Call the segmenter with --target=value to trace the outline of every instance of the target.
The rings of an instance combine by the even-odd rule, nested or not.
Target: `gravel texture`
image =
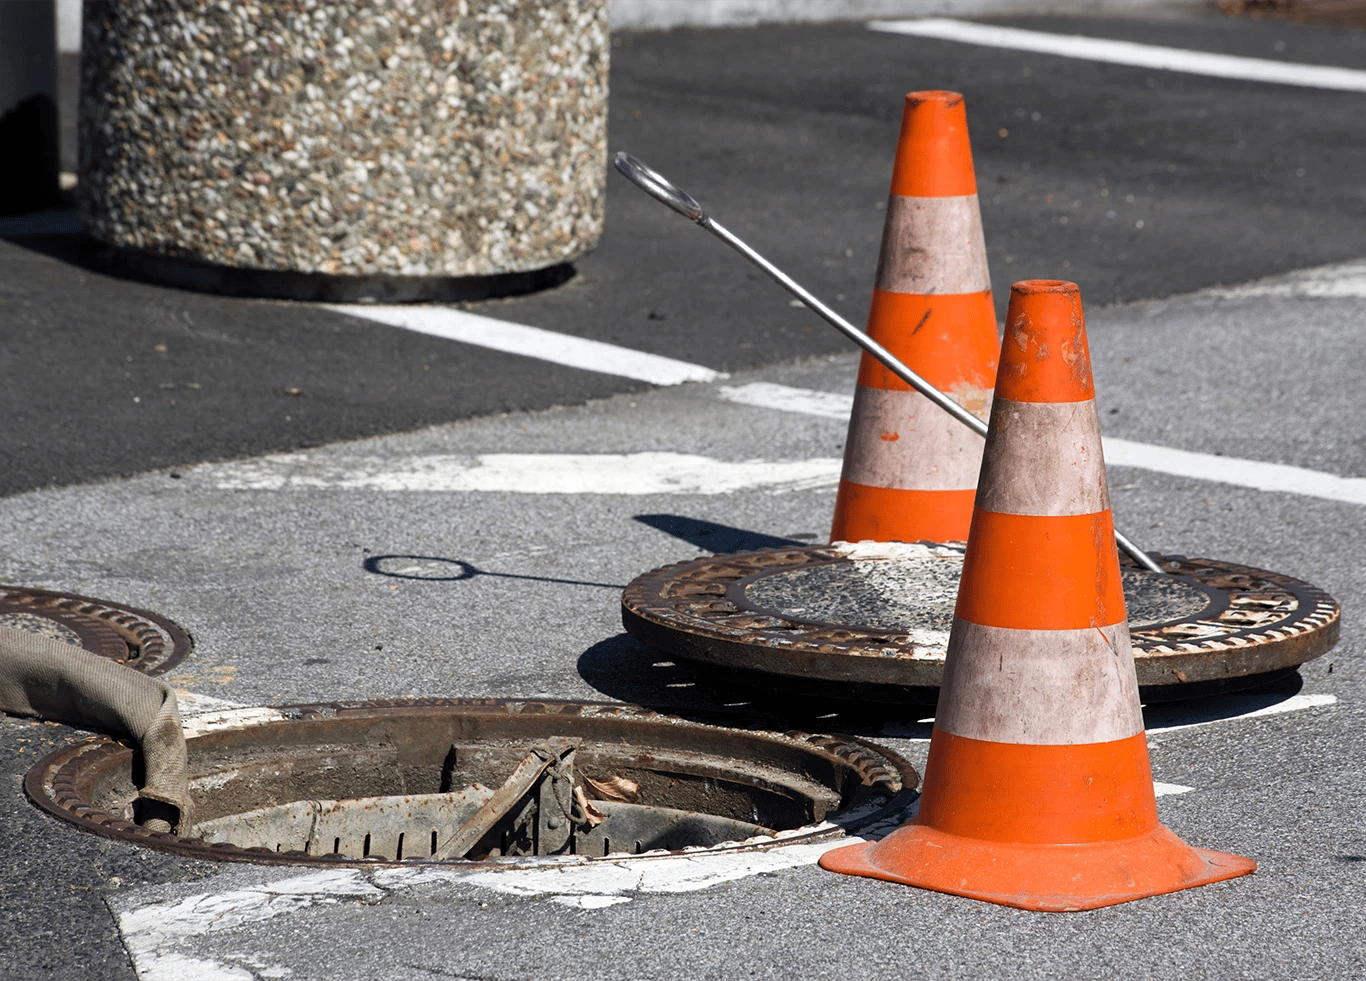
[[[603,228],[609,31],[606,0],[457,0],[353,0],[349,2],[206,0],[96,0],[86,4],[80,120],[80,186],[89,230],[107,245],[241,269],[370,276],[483,276],[535,270],[571,260],[594,246]]]
[[[809,621],[912,633],[921,644],[945,646],[953,620],[963,553],[962,545],[925,546],[917,544],[863,542],[838,545],[854,562],[774,570],[746,585],[745,598],[755,609]],[[1129,620],[1134,629],[1198,616],[1210,605],[1210,597],[1199,588],[1178,580],[1124,570],[1122,577]]]

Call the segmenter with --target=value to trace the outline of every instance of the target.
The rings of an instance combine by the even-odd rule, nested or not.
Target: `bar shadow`
[[[560,584],[590,586],[621,591],[626,587],[622,584],[508,573],[484,570],[466,561],[444,557],[403,554],[368,555],[361,567],[368,573],[396,579],[415,581],[450,582],[464,581],[480,576]]]

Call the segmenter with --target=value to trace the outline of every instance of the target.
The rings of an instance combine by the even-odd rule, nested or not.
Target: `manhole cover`
[[[30,632],[77,645],[92,653],[109,658],[147,675],[163,675],[183,660],[192,648],[191,638],[185,630],[170,620],[153,613],[103,600],[70,594],[10,586],[0,586],[0,625]]]
[[[962,544],[842,543],[711,556],[654,570],[632,581],[622,596],[623,624],[636,639],[673,656],[744,672],[746,677],[819,693],[891,701],[933,702],[942,672],[964,550]],[[1123,578],[1141,697],[1148,702],[1199,696],[1261,684],[1328,651],[1338,640],[1340,610],[1335,601],[1316,587],[1273,572],[1211,560],[1166,555],[1159,560],[1171,574],[1162,576],[1123,566]]]
[[[63,820],[103,836],[198,858],[280,864],[501,861],[543,855],[591,858],[700,847],[755,847],[847,833],[898,813],[913,800],[919,777],[909,763],[887,750],[855,739],[709,726],[628,706],[544,701],[430,700],[298,706],[279,710],[246,710],[188,720],[187,747],[196,825],[182,836],[151,832],[130,822],[135,762],[133,749],[106,737],[93,737],[47,756],[25,776],[25,791],[38,805]]]

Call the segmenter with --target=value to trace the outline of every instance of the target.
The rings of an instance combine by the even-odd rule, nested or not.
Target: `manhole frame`
[[[844,837],[859,828],[874,826],[904,812],[918,797],[920,775],[914,766],[894,751],[860,738],[736,727],[735,719],[698,722],[625,704],[548,700],[462,699],[449,698],[348,701],[210,713],[187,720],[187,743],[217,733],[332,717],[346,713],[373,713],[409,709],[452,709],[526,715],[542,714],[552,721],[591,713],[595,717],[610,715],[633,722],[686,726],[711,733],[728,733],[804,744],[819,753],[838,758],[869,786],[864,799],[811,825],[778,831],[774,837],[638,853],[614,852],[604,856],[560,855],[479,860],[414,858],[358,857],[326,853],[278,852],[265,848],[248,848],[152,831],[83,800],[74,788],[78,770],[134,754],[131,743],[99,734],[49,753],[26,773],[22,786],[34,805],[63,822],[99,836],[188,858],[268,865],[340,867],[437,867],[463,869],[503,869],[527,867],[534,863],[569,864],[630,861],[673,855],[751,851]],[[848,816],[848,827],[831,819]]]

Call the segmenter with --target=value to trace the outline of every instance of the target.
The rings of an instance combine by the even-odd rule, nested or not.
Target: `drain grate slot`
[[[327,852],[357,859],[372,856],[401,860],[403,838],[410,836],[418,841],[435,838],[442,829],[459,825],[482,806],[493,793],[486,787],[476,786],[460,793],[392,796],[335,800],[296,801],[216,818],[195,825],[194,835],[210,843],[232,844],[242,848],[263,847],[278,852],[302,851],[307,854]]]

